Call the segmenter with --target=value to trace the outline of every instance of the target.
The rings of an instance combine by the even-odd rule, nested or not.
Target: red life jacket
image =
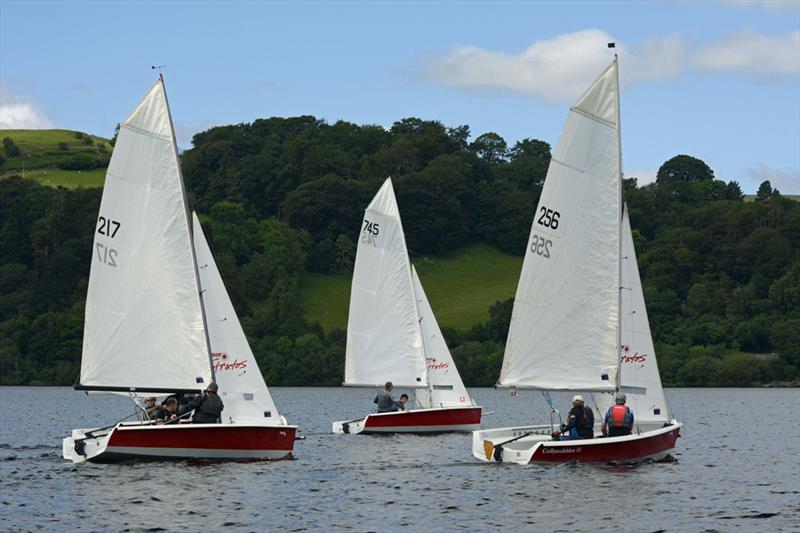
[[[628,407],[622,404],[615,404],[612,408],[610,420],[610,426],[616,428],[631,428],[631,420],[628,415],[629,411]]]

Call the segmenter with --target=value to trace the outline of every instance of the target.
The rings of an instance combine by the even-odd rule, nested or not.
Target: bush
[[[65,170],[88,170],[96,168],[98,164],[97,160],[89,154],[83,153],[73,155],[73,156],[68,159],[59,163],[58,167]]]
[[[69,147],[67,143],[65,142],[59,142],[58,145],[59,150],[64,151],[68,151],[69,149]]]
[[[8,157],[17,157],[23,154],[19,148],[10,137],[5,137],[3,140],[3,144],[5,152]]]

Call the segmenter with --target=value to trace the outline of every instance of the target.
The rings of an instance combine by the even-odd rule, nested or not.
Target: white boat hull
[[[483,462],[508,462],[520,464],[537,463],[561,463],[573,461],[588,463],[635,463],[649,460],[658,461],[667,458],[674,449],[682,425],[674,420],[666,426],[650,428],[627,436],[611,437],[598,436],[593,439],[565,440],[553,440],[550,426],[530,426],[482,430],[473,432],[472,445],[472,455]]]

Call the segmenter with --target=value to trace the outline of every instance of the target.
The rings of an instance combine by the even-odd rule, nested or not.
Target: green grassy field
[[[54,168],[26,170],[24,174],[25,178],[35,180],[42,184],[54,187],[61,186],[68,188],[76,188],[80,186],[87,188],[92,187],[102,187],[104,183],[106,168],[95,169],[87,171],[73,171]],[[22,172],[13,172],[0,175],[0,179],[15,174],[22,175]]]
[[[80,186],[87,187],[102,187],[106,169],[102,168],[81,171],[59,169],[58,164],[76,155],[84,153],[93,156],[110,156],[112,148],[108,139],[86,134],[92,139],[92,144],[86,144],[83,139],[76,137],[76,132],[68,130],[0,130],[0,139],[11,138],[21,151],[23,155],[11,157],[4,153],[5,161],[0,170],[0,179],[13,175],[22,175],[46,185],[73,188]],[[66,151],[59,147],[60,142],[66,144]]]
[[[522,258],[508,255],[484,244],[475,244],[444,256],[417,257],[413,261],[440,326],[464,330],[487,320],[489,307],[497,301],[514,296],[522,263]],[[306,274],[302,280],[302,295],[306,318],[310,321],[318,321],[326,331],[336,328],[346,329],[352,273],[336,275]]]

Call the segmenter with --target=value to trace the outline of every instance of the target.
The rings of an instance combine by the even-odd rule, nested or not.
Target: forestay
[[[462,381],[417,274],[416,270],[412,265],[412,275],[420,322],[420,326],[427,366],[429,389],[417,391],[417,402],[421,408],[463,406],[468,406],[473,404]]]
[[[516,296],[499,385],[545,389],[596,391],[614,390],[617,382],[619,283],[619,226],[621,215],[619,191],[618,100],[617,64],[615,60],[600,76],[571,109],[553,155],[533,222]]]
[[[622,332],[620,389],[627,394],[627,405],[634,411],[636,422],[666,422],[670,420],[660,378],[639,272],[627,209],[625,209],[622,224],[622,261],[621,322]],[[612,395],[598,395],[596,401],[602,413],[613,401]]]
[[[214,259],[196,214],[193,214],[193,232],[197,262],[216,380],[225,406],[222,416],[222,423],[265,422],[278,423],[281,419],[241,326]]]
[[[427,385],[423,347],[411,278],[411,270],[402,226],[391,180],[387,179],[366,210],[360,233],[352,282],[346,350],[345,385],[380,386],[388,380],[401,387],[423,387]]]
[[[200,298],[185,195],[163,82],[158,80],[135,109],[121,125],[106,177],[94,242],[85,313],[85,324],[80,383],[77,387],[102,390],[137,389],[151,391],[194,390],[203,388],[213,380]]]

